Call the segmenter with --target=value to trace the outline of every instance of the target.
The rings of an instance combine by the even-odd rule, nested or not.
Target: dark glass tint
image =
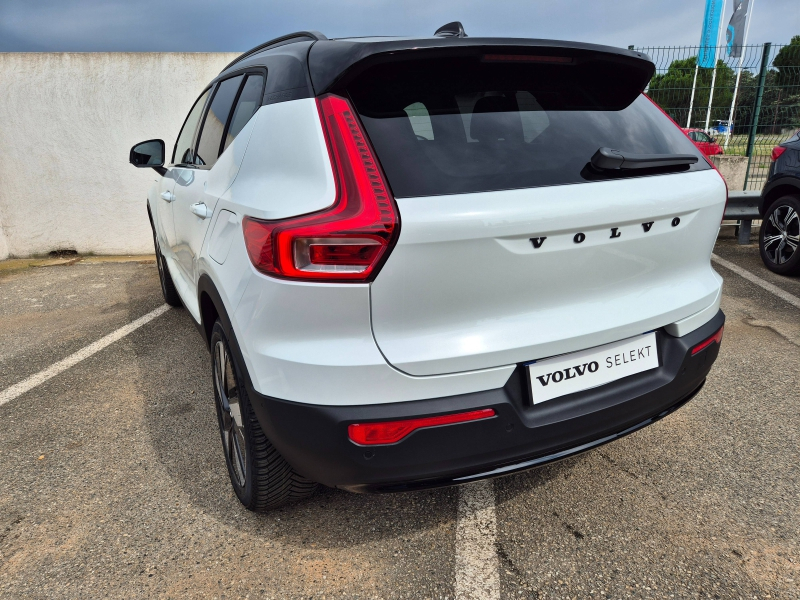
[[[163,165],[164,157],[164,146],[162,140],[153,140],[141,143],[133,147],[130,154],[131,162],[138,166],[158,166]]]
[[[618,176],[640,176],[648,174],[710,168],[704,159],[689,167],[619,173],[593,173],[588,161],[601,146],[638,154],[694,154],[703,157],[687,137],[644,96],[618,94],[598,82],[597,69],[579,69],[574,65],[490,63],[474,58],[389,63],[368,69],[347,89],[362,120],[396,197],[407,197],[477,192],[575,183]],[[608,86],[615,86],[612,70],[606,74]]]
[[[262,75],[256,75],[252,74],[247,76],[246,80],[236,104],[224,142],[223,152],[238,135],[260,106],[261,102],[264,79]]]
[[[195,159],[195,164],[208,167],[213,166],[219,155],[224,130],[243,77],[243,75],[221,81],[214,95],[200,133]]]
[[[711,142],[711,138],[706,134],[702,132],[697,131],[689,132],[689,137],[695,141],[700,142]]]
[[[178,137],[173,153],[172,162],[175,164],[194,164],[193,144],[194,136],[210,90],[206,90],[197,100],[191,110]]]

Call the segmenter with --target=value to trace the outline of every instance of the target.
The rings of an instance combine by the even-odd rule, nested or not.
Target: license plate
[[[565,395],[596,387],[638,373],[657,368],[659,364],[655,332],[598,347],[535,362],[528,365],[533,404],[541,403]]]

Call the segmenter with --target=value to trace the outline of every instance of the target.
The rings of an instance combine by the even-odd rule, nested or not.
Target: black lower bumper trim
[[[255,393],[248,381],[250,401],[267,436],[297,472],[310,479],[326,485],[361,492],[391,492],[462,483],[476,479],[503,475],[559,460],[609,442],[649,425],[680,407],[700,390],[720,348],[716,343],[693,356],[691,349],[714,334],[725,322],[724,314],[720,311],[707,324],[680,338],[674,337],[659,329],[656,333],[660,367],[601,386],[532,405],[524,366],[519,365],[503,388],[435,399],[361,406],[313,405],[272,398]],[[497,415],[489,419],[417,430],[396,444],[364,447],[348,440],[348,424],[392,420],[468,411],[492,407]]]
[[[629,435],[665,417],[680,408],[694,397],[703,388],[705,380],[693,392],[672,406],[658,414],[617,433],[571,448],[543,456],[504,466],[500,466],[488,471],[457,477],[424,480],[395,484],[371,484],[340,487],[349,491],[359,493],[374,493],[412,491],[447,486],[463,484],[478,480],[509,475],[569,458]]]

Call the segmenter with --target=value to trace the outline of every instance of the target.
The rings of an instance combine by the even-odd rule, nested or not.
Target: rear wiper
[[[634,154],[603,147],[597,150],[590,162],[593,167],[600,170],[618,170],[643,169],[672,166],[690,165],[698,162],[698,157],[694,155],[682,154]]]

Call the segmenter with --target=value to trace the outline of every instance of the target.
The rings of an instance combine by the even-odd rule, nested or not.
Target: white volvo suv
[[[710,257],[726,201],[726,183],[679,128],[642,93],[655,68],[646,54],[580,43],[529,39],[467,38],[456,23],[427,38],[328,39],[316,32],[295,33],[259,46],[235,60],[202,92],[187,117],[168,162],[161,139],[144,142],[131,149],[131,163],[160,173],[147,198],[165,301],[188,310],[209,347],[222,442],[233,487],[245,507],[260,511],[312,493],[318,483],[356,491],[394,491],[460,483],[522,470],[598,446],[650,424],[696,395],[718,354],[724,320],[720,307],[721,279],[711,268]]]

